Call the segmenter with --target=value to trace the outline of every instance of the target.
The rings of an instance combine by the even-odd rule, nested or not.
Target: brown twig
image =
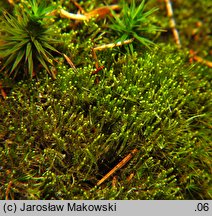
[[[96,69],[99,68],[98,59],[95,51],[93,47],[92,50],[92,56],[95,61],[95,65]]]
[[[83,14],[76,14],[70,13],[66,11],[63,9],[60,10],[60,16],[66,18],[76,20],[84,20],[88,21],[90,19],[94,17],[103,18],[107,15],[110,15],[112,9],[113,10],[117,10],[121,8],[117,5],[111,5],[109,6],[104,6],[93,10],[87,13],[80,7],[80,12],[81,11],[85,13]],[[76,1],[75,4],[76,6]],[[77,6],[78,7],[79,9],[79,6]]]
[[[3,88],[2,82],[0,82],[0,91],[3,98],[6,99],[7,94],[6,93]]]
[[[103,65],[99,67],[98,59],[96,53],[94,49],[92,49],[92,55],[95,61],[95,66],[96,70],[92,71],[91,76],[96,74],[104,68],[104,65]],[[99,84],[100,81],[100,77],[98,76],[96,76],[94,82],[95,84]]]
[[[113,43],[101,45],[96,47],[92,48],[92,55],[95,61],[95,65],[96,69],[97,70],[93,71],[91,75],[97,74],[100,71],[105,67],[103,66],[101,66],[99,67],[98,59],[96,53],[96,51],[101,51],[105,49],[114,48],[112,47],[122,46],[122,45],[131,43],[134,39],[135,38],[132,38],[124,41],[120,41],[116,43]]]
[[[138,152],[138,149],[134,148],[136,149],[132,150],[132,152],[130,153],[119,163],[109,172],[99,181],[97,182],[97,186],[101,185],[104,181],[108,179],[112,174],[121,168]]]
[[[89,18],[87,19],[89,19],[96,16],[100,19],[104,18],[107,15],[111,15],[111,10],[118,10],[120,9],[119,5],[108,5],[110,6],[106,6],[100,7],[91,11],[87,13],[84,14]]]
[[[8,3],[12,5],[16,5],[15,4],[13,0],[8,0]]]
[[[115,188],[116,188],[117,182],[117,176],[114,176],[112,182],[112,187]]]
[[[193,59],[196,61],[204,64],[211,68],[212,68],[212,62],[204,59],[201,57],[196,55],[192,57],[194,58]]]
[[[95,75],[96,74],[100,72],[98,71],[100,71],[105,68],[104,67],[103,65],[97,68],[95,69],[97,70],[92,71],[91,75]]]
[[[196,52],[192,50],[190,50],[191,60],[193,60],[201,63],[206,65],[211,68],[212,68],[212,62],[204,59],[201,57],[196,55]]]
[[[130,182],[134,176],[136,174],[132,173],[127,177],[127,181]]]
[[[8,184],[6,191],[6,194],[5,199],[8,200],[9,198],[9,193],[12,186],[12,182],[11,180]]]
[[[74,0],[71,0],[72,3],[78,8],[80,12],[84,14],[85,13],[84,9],[80,6],[81,5]]]
[[[116,43],[105,44],[100,46],[94,47],[93,50],[96,51],[98,50],[99,51],[106,49],[115,47],[120,46],[131,43],[133,42],[134,38],[132,38],[124,41],[120,41]]]
[[[170,26],[172,30],[175,41],[176,45],[177,43],[178,48],[181,48],[181,44],[178,31],[176,28],[176,23],[173,15],[173,11],[172,7],[171,2],[170,0],[164,0],[166,4],[167,13],[170,21],[168,22],[170,22]]]
[[[76,20],[88,20],[88,18],[84,15],[80,14],[76,14],[70,13],[66,11],[63,9],[60,10],[60,15],[62,18],[66,18]]]
[[[65,58],[67,62],[71,67],[72,68],[73,68],[76,73],[77,71],[77,70],[75,66],[71,60],[67,55],[63,54],[63,55]]]

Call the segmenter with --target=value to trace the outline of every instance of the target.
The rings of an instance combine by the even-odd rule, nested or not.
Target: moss
[[[122,199],[167,199],[210,198],[207,189],[210,182],[210,157],[208,136],[209,130],[203,123],[207,124],[210,95],[199,84],[199,76],[206,87],[209,83],[203,75],[205,68],[185,66],[185,59],[176,54],[170,47],[164,46],[162,50],[156,48],[138,57],[136,53],[132,56],[120,56],[107,68],[102,73],[99,85],[94,85],[94,77],[90,77],[90,67],[80,68],[77,73],[66,67],[58,68],[58,78],[54,83],[47,77],[42,81],[29,84],[19,83],[1,108],[2,130],[4,134],[1,157],[3,162],[2,170],[7,170],[11,173],[3,177],[4,186],[0,189],[4,195],[9,178],[14,182],[11,192],[15,198],[58,199],[62,198],[91,199],[111,198]],[[124,170],[118,173],[118,179],[119,185],[115,191],[111,188],[110,181],[105,183],[103,191],[99,193],[99,188],[93,188],[99,178],[109,170],[134,147],[139,148],[139,153]],[[132,171],[137,172],[130,186],[126,178]],[[24,196],[22,190],[26,192]],[[94,193],[89,193],[90,189]]]
[[[134,54],[129,54],[122,48],[111,49],[97,53],[99,64],[106,67],[96,75],[91,76],[95,64],[90,51],[93,46],[93,39],[100,44],[108,40],[98,36],[101,31],[102,20],[97,23],[93,20],[88,23],[82,23],[72,31],[68,21],[55,19],[55,29],[63,40],[62,49],[76,63],[77,71],[70,68],[63,58],[59,56],[55,57],[58,63],[56,67],[57,77],[55,81],[40,71],[37,78],[30,81],[22,81],[14,84],[6,100],[0,100],[0,199],[76,199],[211,199],[211,144],[210,140],[211,120],[210,110],[211,94],[210,88],[211,74],[209,69],[201,65],[193,65],[188,62],[188,51],[175,49],[173,44],[159,43],[150,50],[136,48]],[[126,156],[133,148],[138,148],[138,153],[122,168],[100,186],[96,186],[97,182]],[[60,1],[60,5],[72,8],[66,1]],[[90,1],[86,1],[87,6],[91,7],[98,6],[98,1],[94,6]],[[118,183],[112,185],[112,180],[115,175]],[[99,84],[95,83],[96,76],[100,79]],[[127,180],[130,176],[134,176],[131,180]]]

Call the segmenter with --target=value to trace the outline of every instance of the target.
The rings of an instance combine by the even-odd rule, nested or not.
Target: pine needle
[[[138,152],[138,149],[134,148],[136,149],[132,150],[132,152],[130,153],[119,163],[109,172],[99,181],[97,182],[97,186],[101,185],[104,181],[108,179],[111,175],[121,168]]]

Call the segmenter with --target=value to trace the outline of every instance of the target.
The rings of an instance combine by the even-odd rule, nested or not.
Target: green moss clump
[[[76,72],[64,65],[57,68],[58,73],[57,80],[53,82],[47,75],[41,81],[28,83],[19,82],[6,101],[1,101],[0,110],[0,157],[1,163],[0,168],[0,198],[4,200],[9,182],[12,181],[12,185],[9,191],[9,198],[20,199],[211,199],[211,165],[210,121],[210,114],[209,105],[212,95],[208,92],[211,78],[204,67],[188,65],[183,53],[178,52],[169,46],[161,44],[160,48],[155,48],[142,54],[134,53],[134,55],[118,55],[112,51],[108,51],[104,57],[105,61],[109,55],[112,62],[107,62],[106,68],[99,73],[100,81],[98,85],[94,83],[95,76],[90,76],[93,67],[92,63],[82,67]],[[95,187],[97,182],[134,148],[140,150],[127,165],[116,173],[118,181],[117,187],[112,187],[110,178],[99,187]],[[129,183],[126,178],[133,172],[134,177]]]
[[[201,2],[176,0],[173,5],[175,18],[182,42],[182,47],[189,46],[182,51],[173,48],[173,37],[170,31],[164,3],[148,0],[147,8],[159,7],[161,12],[149,17],[149,22],[169,30],[155,36],[154,42],[163,41],[167,43],[159,43],[151,50],[141,49],[139,45],[134,46],[134,51],[131,56],[122,46],[97,53],[99,66],[106,66],[95,75],[91,75],[95,68],[95,61],[92,57],[91,50],[94,46],[113,42],[117,39],[116,35],[108,38],[109,19],[99,20],[92,19],[87,22],[76,22],[72,20],[62,19],[58,16],[51,20],[55,34],[63,40],[54,47],[70,57],[77,69],[73,70],[61,55],[53,56],[57,64],[51,68],[58,78],[54,81],[38,67],[36,80],[24,81],[14,84],[12,89],[3,83],[3,88],[8,94],[5,101],[0,96],[0,199],[135,199],[212,199],[211,144],[211,70],[203,66],[190,64],[188,57],[188,48],[196,49],[198,44],[202,57],[207,57],[210,52],[209,31],[208,25],[210,12],[205,9],[205,5],[211,5],[205,0]],[[128,163],[98,187],[97,182],[135,148],[139,150]],[[67,0],[59,0],[46,2],[77,14],[77,8]],[[86,1],[79,3],[88,11],[103,5],[101,1]],[[186,24],[193,26],[202,18],[207,25],[186,31]],[[195,36],[201,36],[204,46],[199,46],[198,40],[190,40]],[[197,19],[193,8],[203,11],[197,14]],[[183,9],[189,9],[192,16],[185,18],[188,11]],[[115,175],[117,180],[116,185],[112,180]],[[18,0],[14,2],[27,2]],[[194,7],[190,8],[192,2]],[[172,44],[167,45],[168,41]]]

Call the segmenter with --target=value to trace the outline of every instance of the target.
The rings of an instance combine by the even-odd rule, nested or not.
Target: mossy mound
[[[57,81],[52,81],[48,76],[39,81],[21,82],[16,85],[7,99],[0,104],[0,176],[1,180],[0,191],[0,199],[5,199],[8,184],[12,185],[7,196],[12,199],[211,199],[211,173],[210,110],[211,94],[210,87],[211,75],[209,70],[202,66],[191,66],[184,54],[164,44],[160,44],[150,51],[146,51],[142,54],[125,55],[117,54],[112,51],[104,52],[105,68],[96,75],[90,76],[93,66],[89,64],[77,69],[77,72],[67,66],[58,66]],[[95,184],[120,161],[135,148],[138,149],[138,153],[122,168],[100,186]],[[112,180],[115,175],[117,180],[113,185]],[[98,84],[94,81],[98,75]],[[128,176],[134,176],[130,181]]]

